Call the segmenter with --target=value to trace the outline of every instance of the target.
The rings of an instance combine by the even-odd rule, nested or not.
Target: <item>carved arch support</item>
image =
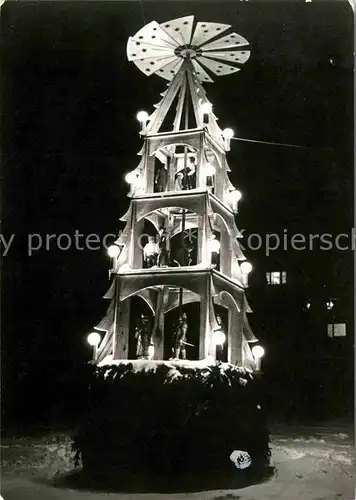
[[[189,276],[183,271],[172,270],[178,268],[170,268],[168,272],[153,272],[145,274],[139,273],[122,274],[117,277],[120,283],[120,288],[118,297],[119,301],[123,301],[129,297],[135,295],[141,290],[156,286],[171,286],[185,288],[201,296],[204,296],[206,290],[205,283],[205,279],[208,274],[210,277],[210,271],[197,271],[193,274],[192,272]]]
[[[199,215],[203,215],[206,210],[206,193],[197,193],[195,194],[189,194],[189,196],[184,195],[168,195],[164,197],[160,196],[153,196],[149,198],[145,198],[137,199],[133,202],[136,207],[136,220],[137,222],[144,218],[149,214],[155,211],[163,208],[178,207],[197,213]]]
[[[186,131],[170,133],[162,133],[156,136],[152,135],[147,137],[148,145],[148,153],[150,157],[157,151],[167,146],[178,145],[188,146],[198,150],[200,143],[200,138],[204,132],[201,130],[194,130],[192,131]]]

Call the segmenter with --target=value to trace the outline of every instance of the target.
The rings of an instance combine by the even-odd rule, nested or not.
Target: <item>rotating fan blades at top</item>
[[[248,41],[236,33],[220,36],[231,27],[230,25],[210,22],[197,22],[194,30],[194,16],[186,16],[159,24],[155,21],[150,22],[138,31],[134,36],[129,38],[127,46],[127,57],[146,75],[156,74],[167,80],[172,80],[179,70],[184,67],[186,71],[190,67],[200,82],[213,82],[211,74],[221,76],[234,73],[242,69],[233,65],[241,66],[250,58],[250,50],[241,48],[249,45]],[[183,66],[185,60],[187,64]]]

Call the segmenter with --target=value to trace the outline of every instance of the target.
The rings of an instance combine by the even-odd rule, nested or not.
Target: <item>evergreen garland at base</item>
[[[175,366],[168,362],[136,371],[132,363],[105,366],[100,368],[94,368],[89,380],[88,403],[74,439],[74,448],[81,459],[84,474],[92,479],[101,480],[107,485],[112,484],[123,487],[135,484],[137,488],[149,479],[155,488],[163,487],[164,480],[170,487],[201,483],[199,487],[207,489],[211,487],[223,488],[244,486],[252,481],[259,480],[270,473],[269,435],[261,400],[260,382],[256,376],[245,370],[231,365],[218,363],[210,367],[202,368]],[[251,466],[240,471],[229,458],[234,450],[247,451],[252,459]]]

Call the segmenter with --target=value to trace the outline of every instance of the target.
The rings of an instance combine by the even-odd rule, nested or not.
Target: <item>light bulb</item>
[[[233,138],[234,134],[234,131],[230,128],[225,128],[223,131],[223,135],[225,139],[229,140],[229,139]]]
[[[206,163],[205,168],[205,170],[206,176],[212,177],[211,176],[215,175],[216,170],[214,166],[209,163]]]
[[[210,102],[206,101],[201,106],[201,107],[203,114],[207,114],[211,112],[212,110],[212,104]]]
[[[147,122],[147,121],[149,117],[148,113],[145,111],[139,111],[136,116],[137,120],[141,123]]]
[[[93,332],[89,334],[87,338],[87,341],[91,346],[96,347],[98,346],[101,340],[101,336],[100,334],[96,332]]]
[[[134,184],[138,180],[138,176],[136,172],[137,171],[132,171],[125,175],[125,181],[129,184]]]
[[[120,252],[120,247],[116,245],[110,245],[112,246],[108,247],[108,255],[112,258],[117,258],[119,256]]]
[[[215,330],[212,335],[213,343],[217,346],[221,346],[225,343],[226,339],[226,336],[222,330]]]
[[[212,238],[208,240],[208,248],[211,254],[212,253],[219,253],[220,251],[220,243],[217,239],[213,238]]]
[[[231,197],[232,198],[234,202],[238,202],[242,197],[242,193],[238,190],[236,189],[234,189],[230,191]]]
[[[258,345],[252,348],[252,353],[255,359],[259,359],[263,357],[265,353],[265,351],[263,347]]]
[[[249,274],[252,270],[252,266],[250,262],[246,261],[245,261],[241,263],[240,267],[243,274]]]

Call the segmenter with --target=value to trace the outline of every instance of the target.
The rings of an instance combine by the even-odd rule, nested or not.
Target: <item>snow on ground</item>
[[[135,500],[164,500],[168,499],[179,500],[291,500],[354,500],[355,472],[354,450],[350,433],[328,431],[324,427],[323,438],[317,433],[312,434],[311,429],[298,435],[294,432],[273,434],[272,439],[272,461],[276,468],[275,476],[264,483],[237,490],[220,490],[190,493],[164,494],[136,494],[93,492],[68,488],[57,488],[52,483],[53,479],[71,470],[73,466],[71,462],[71,444],[69,438],[65,435],[50,436],[45,438],[15,438],[3,440],[1,445],[2,469],[1,494],[5,500]]]

